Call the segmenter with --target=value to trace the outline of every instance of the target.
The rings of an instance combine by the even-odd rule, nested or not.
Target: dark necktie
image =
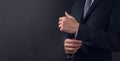
[[[86,15],[91,5],[92,1],[93,0],[86,0],[84,8],[84,13],[83,17],[85,18]]]

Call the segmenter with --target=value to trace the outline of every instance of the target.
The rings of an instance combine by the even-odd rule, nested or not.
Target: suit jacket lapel
[[[86,20],[94,10],[97,6],[99,4],[100,0],[95,0],[90,8],[87,13],[83,21],[84,22],[86,22]]]
[[[79,0],[73,5],[72,9],[71,14],[72,15],[76,18],[76,21],[77,19],[79,23],[80,21],[80,24],[83,18],[82,15],[83,17],[83,12],[85,1],[86,0]]]

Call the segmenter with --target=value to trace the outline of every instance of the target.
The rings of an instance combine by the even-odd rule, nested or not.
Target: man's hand
[[[82,45],[82,41],[81,40],[69,39],[65,39],[64,46],[66,54],[75,54]]]
[[[75,34],[76,33],[78,29],[80,24],[78,23],[74,17],[70,15],[66,12],[65,11],[65,16],[64,17],[60,17],[59,20],[59,25],[60,31],[67,32],[68,33]]]

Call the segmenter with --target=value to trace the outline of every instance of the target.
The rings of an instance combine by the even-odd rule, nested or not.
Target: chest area
[[[83,16],[83,8],[85,7],[79,6],[82,8],[80,9],[81,8],[77,9],[79,8],[74,8],[73,11],[73,15],[78,21],[79,22],[83,24],[85,24],[89,26],[89,27],[96,28],[100,28],[98,27],[102,28],[106,28],[107,26],[108,21],[109,23],[109,18],[111,13],[112,7],[114,3],[114,1],[112,0],[107,1],[109,0],[98,0],[100,1],[96,3],[96,1],[94,1],[92,5],[89,9],[86,17],[84,19]],[[74,12],[75,10],[75,14]]]

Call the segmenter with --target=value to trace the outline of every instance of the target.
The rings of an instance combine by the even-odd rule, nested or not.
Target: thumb
[[[73,16],[72,16],[66,12],[65,11],[65,16],[71,18],[73,18]]]

